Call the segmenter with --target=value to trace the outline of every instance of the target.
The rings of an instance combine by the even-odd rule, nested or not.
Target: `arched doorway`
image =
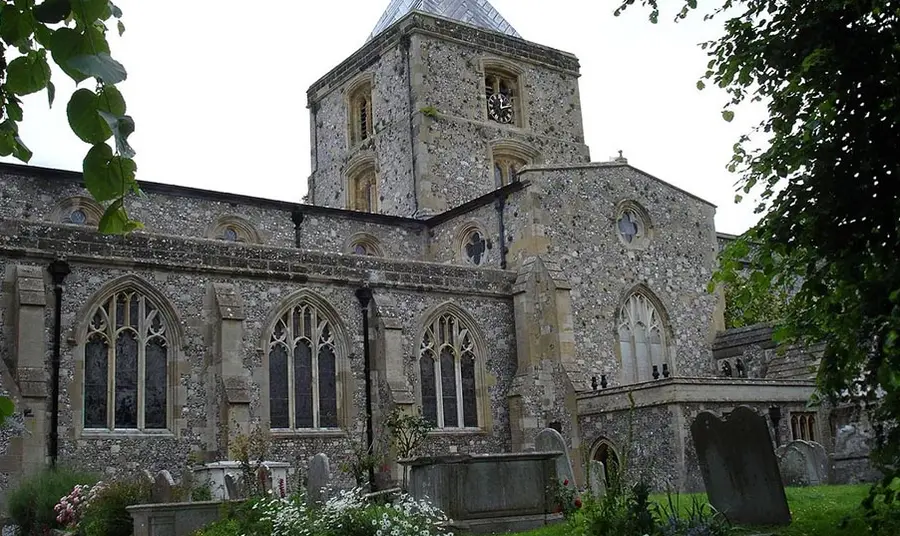
[[[613,484],[615,478],[621,464],[621,460],[613,444],[608,439],[602,438],[595,442],[591,459],[603,463],[605,474],[604,476],[607,487]]]

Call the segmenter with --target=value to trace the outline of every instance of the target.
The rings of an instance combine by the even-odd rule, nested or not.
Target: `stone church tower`
[[[523,40],[487,2],[392,1],[365,46],[311,86],[308,92],[312,134],[312,174],[309,191],[312,204],[342,208],[370,207],[371,211],[398,216],[424,218],[448,211],[515,180],[516,174],[524,165],[587,162],[578,89],[579,64],[575,56]]]
[[[714,231],[715,206],[617,159],[591,163],[583,135],[576,56],[524,40],[486,0],[393,0],[363,47],[308,88],[312,167],[307,205],[141,181],[146,198],[131,200],[129,210],[146,228],[121,238],[95,232],[104,208],[89,198],[78,173],[0,163],[0,393],[14,398],[18,413],[0,433],[0,493],[51,459],[113,474],[168,469],[178,475],[191,461],[228,459],[235,435],[257,425],[269,433],[272,459],[304,466],[311,456],[324,451],[337,467],[370,439],[384,447],[383,417],[394,408],[421,413],[434,427],[426,445],[427,452],[472,454],[529,450],[541,428],[555,427],[565,436],[580,484],[588,461],[628,460],[658,488],[699,489],[702,485],[688,426],[702,409],[725,413],[746,404],[770,416],[775,441],[804,438],[832,445],[828,416],[805,408],[815,385],[808,366],[816,357],[795,349],[778,356],[766,327],[724,331],[721,297],[706,290],[723,236]]]

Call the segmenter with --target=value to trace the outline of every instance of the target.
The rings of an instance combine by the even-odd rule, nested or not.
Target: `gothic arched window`
[[[653,366],[668,365],[668,354],[665,330],[660,314],[651,299],[642,293],[635,292],[625,301],[619,313],[618,334],[624,384],[651,380]]]
[[[331,323],[319,308],[307,301],[303,301],[288,309],[276,322],[268,344],[270,415],[271,428],[292,430],[306,429],[335,428],[339,427],[337,378],[338,360],[334,329]]]
[[[371,82],[367,76],[353,84],[349,88],[348,106],[349,134],[351,148],[372,137],[373,131],[372,88]]]
[[[374,165],[365,167],[350,177],[349,184],[350,191],[348,196],[349,202],[349,209],[364,212],[377,212],[377,207],[378,195],[376,174]]]
[[[426,327],[419,352],[419,368],[422,406],[425,419],[436,428],[473,428],[479,426],[479,417],[476,382],[478,361],[477,350],[473,335],[458,316],[452,313],[444,313],[436,316]]]
[[[145,430],[164,429],[168,427],[169,403],[169,363],[171,348],[167,326],[168,322],[156,304],[148,297],[136,290],[126,289],[117,292],[91,313],[84,350],[84,429],[130,429]]]

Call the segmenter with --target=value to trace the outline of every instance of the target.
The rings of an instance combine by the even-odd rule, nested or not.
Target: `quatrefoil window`
[[[621,242],[626,248],[633,249],[643,249],[648,245],[650,237],[651,226],[649,222],[649,218],[644,208],[632,201],[627,201],[620,204],[616,214],[615,225],[616,232]]]
[[[472,231],[464,246],[465,255],[469,262],[474,265],[479,266],[484,262],[487,246],[487,245],[480,232],[476,231]]]

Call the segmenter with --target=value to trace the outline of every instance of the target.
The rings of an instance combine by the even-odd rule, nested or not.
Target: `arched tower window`
[[[339,357],[335,329],[325,312],[309,300],[302,299],[297,304],[291,307],[276,320],[268,343],[269,407],[271,428],[293,430],[339,428],[338,365]]]
[[[519,173],[524,166],[539,163],[540,159],[540,153],[532,147],[520,141],[512,139],[502,139],[490,143],[490,156],[493,168],[494,187],[499,188],[518,180]]]
[[[170,361],[173,351],[170,339],[171,319],[165,318],[158,305],[147,295],[131,287],[117,292],[91,312],[84,349],[84,399],[83,424],[85,429],[130,430],[164,430],[169,426],[170,386]]]
[[[622,372],[623,384],[652,380],[653,365],[661,369],[669,364],[666,332],[661,313],[650,297],[641,292],[633,292],[620,308],[618,322],[619,347],[622,364]]]
[[[378,212],[378,183],[374,155],[370,153],[358,154],[348,165],[346,173],[347,181],[347,209],[364,212]]]
[[[425,328],[419,351],[419,367],[421,400],[424,418],[437,428],[474,428],[480,426],[478,391],[481,384],[481,359],[472,328],[458,315],[451,311],[445,311],[434,316]]]
[[[372,88],[370,77],[365,77],[352,84],[349,88],[347,104],[348,108],[349,133],[350,145],[352,147],[361,143],[372,137],[373,133]]]

